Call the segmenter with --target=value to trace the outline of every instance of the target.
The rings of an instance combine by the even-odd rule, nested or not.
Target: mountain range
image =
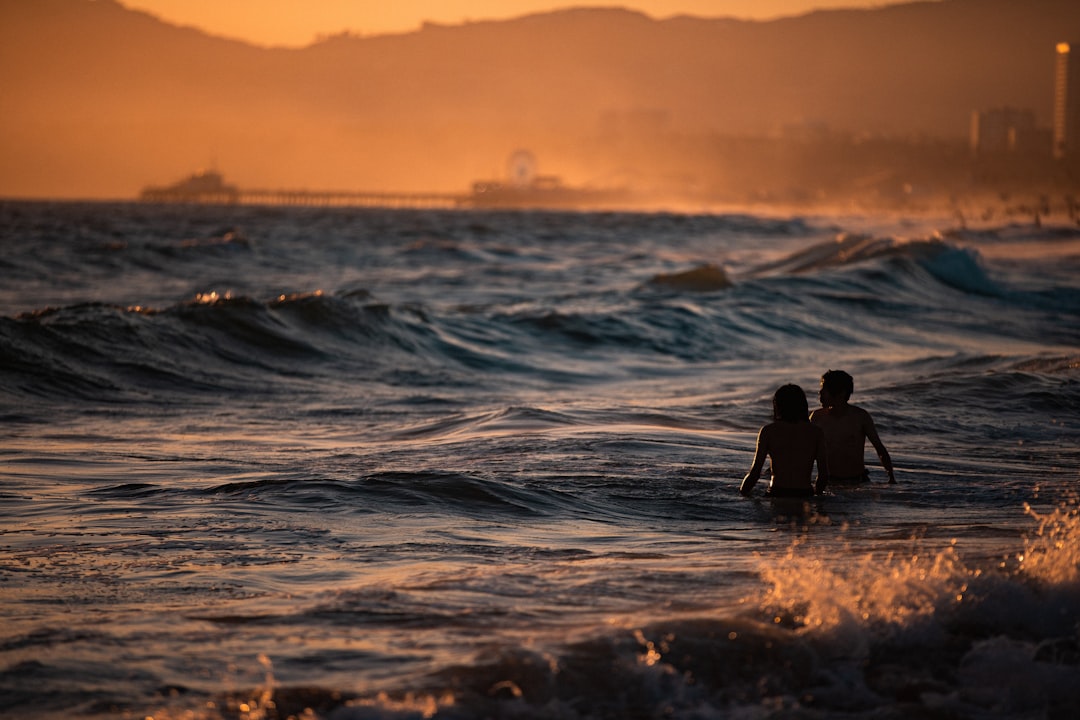
[[[1080,3],[1073,0],[945,0],[907,3],[866,10],[832,10],[765,22],[685,17],[657,20],[629,10],[584,8],[457,25],[426,24],[414,33],[374,36],[337,35],[300,49],[264,48],[173,25],[112,0],[0,0],[0,197],[132,197],[145,184],[168,182],[206,165],[215,165],[241,186],[455,191],[475,179],[501,176],[504,160],[516,147],[530,148],[542,169],[577,183],[603,184],[621,173],[649,174],[649,148],[675,136],[689,143],[716,137],[768,137],[801,128],[860,137],[964,138],[972,111],[1003,106],[1031,109],[1042,126],[1051,124],[1055,45],[1080,38]],[[619,156],[617,148],[636,147],[631,156]]]

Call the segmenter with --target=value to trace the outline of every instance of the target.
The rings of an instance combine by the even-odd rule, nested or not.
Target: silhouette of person
[[[848,402],[853,392],[854,385],[852,376],[843,370],[829,370],[822,376],[819,396],[822,407],[814,411],[811,417],[811,423],[822,429],[825,435],[831,482],[835,484],[854,484],[869,481],[869,470],[865,467],[864,456],[865,440],[869,440],[875,449],[882,465],[888,475],[890,484],[896,483],[894,471],[890,455],[879,437],[873,420],[868,412]]]
[[[766,456],[770,459],[772,477],[766,495],[770,497],[806,498],[823,491],[829,480],[829,474],[824,431],[809,422],[806,394],[799,385],[789,384],[778,388],[773,397],[773,421],[761,428],[758,435],[753,465],[740,484],[740,493],[748,497],[760,477]],[[816,461],[818,473],[816,487],[812,482],[812,470]]]

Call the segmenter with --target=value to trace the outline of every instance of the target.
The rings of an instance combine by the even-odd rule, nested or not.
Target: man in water
[[[864,446],[867,439],[872,443],[892,485],[896,482],[892,462],[888,452],[878,435],[873,420],[868,412],[848,403],[854,388],[853,377],[843,370],[830,370],[822,376],[819,396],[822,407],[811,414],[810,421],[824,431],[827,447],[827,457],[830,474],[829,481],[835,484],[854,484],[869,481],[869,473],[864,462]]]

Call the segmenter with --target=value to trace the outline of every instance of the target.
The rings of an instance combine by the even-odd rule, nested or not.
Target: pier
[[[524,183],[507,183],[499,181],[476,182],[470,193],[339,191],[292,189],[244,189],[225,183],[221,174],[215,171],[203,171],[171,185],[146,187],[139,195],[141,202],[164,204],[211,205],[247,205],[285,207],[355,207],[409,209],[516,209],[531,208],[576,209],[617,205],[626,201],[626,192],[619,190],[593,190],[565,187],[555,178],[539,177]]]
[[[264,205],[269,206],[422,208],[450,209],[469,205],[468,195],[428,192],[418,193],[354,191],[327,191],[296,189],[244,189],[225,183],[221,174],[213,171],[203,171],[172,185],[146,188],[140,194],[140,201],[154,203],[178,204]]]
[[[450,209],[460,207],[466,204],[467,197],[460,195],[435,193],[405,193],[291,190],[240,190],[235,201],[240,204],[280,206],[341,207],[431,208]]]

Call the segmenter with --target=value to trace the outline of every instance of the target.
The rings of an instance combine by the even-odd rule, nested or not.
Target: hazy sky
[[[319,34],[332,34],[347,30],[364,35],[413,31],[425,20],[456,25],[467,20],[500,19],[572,6],[625,7],[641,11],[657,19],[683,14],[705,17],[735,17],[749,19],[765,19],[805,13],[815,9],[834,7],[872,7],[893,4],[887,0],[581,0],[577,2],[555,0],[119,0],[126,7],[145,10],[172,23],[196,26],[213,34],[242,39],[258,44],[300,46],[308,44]]]

